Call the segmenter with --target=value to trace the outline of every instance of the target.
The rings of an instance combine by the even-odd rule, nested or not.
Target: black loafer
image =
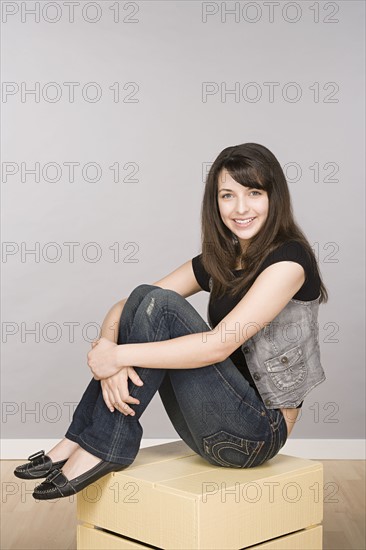
[[[61,469],[68,459],[56,462],[53,462],[49,456],[44,454],[44,449],[28,457],[29,462],[16,467],[14,471],[14,475],[19,478],[26,479],[36,479],[46,477],[56,469]]]
[[[119,471],[128,467],[128,465],[122,465],[118,463],[114,463],[101,460],[96,466],[72,480],[68,480],[61,470],[55,470],[39,485],[35,489],[32,496],[38,500],[44,500],[64,497],[75,494],[96,481],[105,475],[111,472]]]

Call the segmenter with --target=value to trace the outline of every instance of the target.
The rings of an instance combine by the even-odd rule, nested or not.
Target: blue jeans
[[[110,412],[102,396],[100,381],[92,379],[74,413],[72,421],[65,437],[75,442],[95,456],[107,461],[130,465],[134,460],[139,450],[143,431],[139,420],[154,395],[158,391],[171,422],[182,440],[195,452],[211,464],[218,466],[244,468],[257,466],[274,457],[285,443],[287,438],[287,429],[284,417],[279,409],[267,409],[260,398],[228,357],[222,362],[194,369],[164,369],[133,367],[145,384],[139,387],[128,379],[129,394],[140,400],[140,404],[130,404],[136,416],[125,415],[117,410]],[[146,284],[136,286],[129,296],[122,311],[117,344],[149,342],[167,340],[193,333],[211,331],[205,321],[187,300],[174,291]]]

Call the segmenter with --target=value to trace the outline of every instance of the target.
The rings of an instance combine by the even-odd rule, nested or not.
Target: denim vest
[[[320,295],[317,299],[310,301],[303,301],[292,299],[275,318],[241,346],[241,350],[244,355],[250,372],[266,408],[296,408],[310,391],[326,379],[321,363],[319,343],[318,312]]]

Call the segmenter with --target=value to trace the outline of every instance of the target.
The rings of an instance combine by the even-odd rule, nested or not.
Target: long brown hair
[[[303,245],[315,273],[319,274],[320,284],[320,302],[328,302],[328,292],[322,280],[315,255],[306,237],[294,219],[289,190],[285,176],[279,162],[269,149],[256,143],[248,143],[225,148],[214,161],[207,176],[201,210],[201,225],[202,259],[203,266],[212,278],[211,294],[214,299],[227,293],[232,296],[244,293],[254,282],[259,273],[260,267],[267,256],[282,244],[290,240],[299,242]],[[268,215],[262,228],[251,240],[244,253],[237,238],[222,221],[218,205],[218,177],[224,168],[236,182],[246,187],[263,190],[268,193],[269,204]],[[239,278],[232,273],[240,259],[245,273]]]

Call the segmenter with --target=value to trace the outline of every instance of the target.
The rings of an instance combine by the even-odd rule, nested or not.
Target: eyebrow
[[[222,189],[218,189],[218,192],[224,191],[228,191],[233,192],[233,190],[232,189],[224,188],[220,188]],[[256,189],[258,190],[257,188],[252,187],[248,187],[248,189]],[[260,188],[259,191],[260,190],[261,190]]]

